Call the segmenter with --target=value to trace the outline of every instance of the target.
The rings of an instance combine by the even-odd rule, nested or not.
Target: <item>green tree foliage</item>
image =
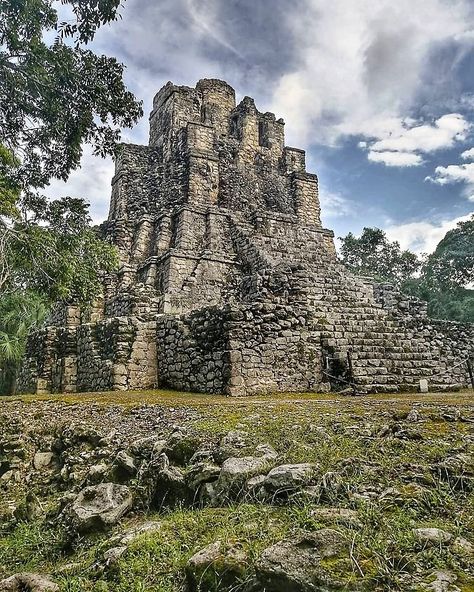
[[[458,288],[457,289],[448,291],[428,291],[426,299],[428,302],[428,312],[431,317],[458,321],[463,322],[474,322],[474,290]],[[421,291],[421,296],[424,294]]]
[[[474,284],[474,213],[469,220],[461,222],[453,229],[449,231],[437,246],[433,254],[429,256],[423,271],[424,282],[433,290],[448,291],[459,289]]]
[[[114,153],[120,127],[133,125],[142,114],[141,105],[126,88],[122,79],[123,67],[115,58],[95,54],[88,47],[99,27],[116,19],[121,0],[0,0],[0,294],[17,290],[32,290],[49,299],[76,299],[86,301],[93,298],[99,287],[97,272],[110,269],[115,258],[109,246],[103,243],[90,227],[85,203],[77,199],[66,198],[50,203],[38,192],[53,178],[67,179],[69,173],[79,165],[84,142],[92,144],[96,153],[102,155]]]
[[[88,47],[99,27],[116,19],[121,0],[0,0],[0,315],[5,314],[8,322],[0,326],[0,376],[5,384],[12,381],[15,367],[23,351],[28,327],[37,325],[38,315],[25,314],[58,300],[92,301],[100,290],[100,275],[115,267],[117,259],[115,250],[101,239],[91,226],[86,203],[80,199],[64,198],[50,202],[40,194],[53,178],[64,179],[79,165],[84,143],[91,144],[97,155],[114,154],[121,127],[131,127],[142,114],[142,106],[126,88],[122,78],[124,67],[112,57],[96,54]]]
[[[10,294],[27,290],[35,293],[50,301],[60,300],[87,303],[94,299],[100,289],[100,272],[112,271],[117,262],[116,250],[109,244],[100,239],[95,228],[91,227],[86,204],[82,199],[67,198],[51,201],[41,197],[35,197],[34,212],[42,212],[29,219],[20,219],[5,227],[0,235],[0,294]]]
[[[42,324],[48,311],[46,301],[33,292],[16,293],[0,297],[0,394],[11,392],[15,378],[16,369],[22,358],[28,333],[33,328]]]
[[[428,302],[428,312],[431,317],[466,322],[474,322],[474,290],[470,289],[474,282],[474,215],[467,221],[459,223],[455,229],[449,231],[440,242],[433,254],[421,260],[413,253],[401,250],[398,242],[390,242],[382,230],[374,228],[365,228],[359,239],[351,233],[342,238],[341,259],[355,274],[372,276],[377,281],[391,282],[408,295],[420,298]]]
[[[402,250],[398,242],[389,241],[384,231],[377,228],[364,228],[359,239],[351,233],[341,239],[341,257],[346,266],[358,275],[365,275],[374,277],[377,281],[388,281],[399,287],[414,276],[421,266],[421,262],[415,254],[407,250]]]
[[[461,222],[453,229],[449,231],[437,246],[433,254],[428,257],[422,271],[420,282],[421,295],[425,294],[428,305],[430,315],[435,317],[468,322],[474,322],[474,290],[469,288],[474,285],[474,213],[469,220]]]
[[[82,199],[64,198],[50,202],[44,198],[36,196],[34,212],[43,212],[31,218],[23,217],[13,220],[7,225],[0,218],[0,393],[10,393],[14,386],[16,372],[24,352],[28,332],[38,326],[44,320],[45,312],[52,301],[60,300],[87,303],[94,299],[101,290],[101,274],[111,271],[117,264],[116,250],[109,244],[100,239],[95,228],[91,227],[86,205]]]
[[[51,178],[67,179],[69,172],[79,166],[83,142],[92,144],[96,153],[102,155],[113,154],[119,135],[119,127],[131,127],[142,114],[142,106],[126,88],[122,79],[123,67],[115,58],[94,54],[87,46],[100,26],[116,19],[120,0],[62,0],[61,4],[51,0],[0,0],[0,144],[20,161],[20,167],[3,163],[2,172],[13,183],[24,191],[45,186]],[[61,23],[55,5],[72,12],[72,19]]]
[[[16,182],[12,180],[10,175],[8,175],[7,171],[19,166],[19,164],[12,152],[0,144],[0,216],[5,216],[8,218],[19,218],[19,213],[17,206],[20,196],[20,191]]]

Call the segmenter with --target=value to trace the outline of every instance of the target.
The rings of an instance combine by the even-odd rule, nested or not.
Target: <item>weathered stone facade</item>
[[[169,83],[156,94],[150,120],[149,146],[123,145],[116,164],[109,218],[103,226],[104,234],[119,248],[121,269],[104,282],[103,300],[88,312],[72,306],[60,308],[47,327],[31,336],[19,383],[20,391],[79,391],[113,389],[143,389],[162,386],[178,389],[238,395],[284,391],[317,391],[342,388],[350,382],[360,391],[394,391],[417,388],[421,379],[428,379],[431,388],[450,388],[468,385],[469,377],[465,360],[473,352],[474,326],[428,319],[424,303],[404,297],[387,286],[375,286],[371,280],[352,276],[337,259],[331,231],[321,227],[317,175],[306,172],[304,151],[284,145],[284,122],[270,113],[260,113],[249,96],[236,106],[234,89],[219,80],[200,80],[194,89]]]

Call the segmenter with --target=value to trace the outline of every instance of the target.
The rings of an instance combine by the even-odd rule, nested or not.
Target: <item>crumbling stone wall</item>
[[[227,310],[217,307],[209,307],[183,316],[163,315],[157,322],[157,352],[159,379],[161,385],[179,390],[196,392],[219,393],[224,393],[229,375],[229,362],[227,328]]]
[[[56,307],[47,327],[31,335],[18,383],[20,391],[59,391],[150,388],[161,385],[178,389],[239,395],[280,391],[322,391],[348,387],[363,391],[393,391],[418,388],[420,378],[428,379],[431,388],[442,389],[464,387],[470,382],[465,359],[473,355],[474,326],[428,319],[424,303],[402,295],[387,285],[374,285],[371,279],[354,277],[338,262],[332,232],[321,225],[317,176],[306,171],[305,151],[284,145],[284,122],[271,113],[260,113],[249,96],[236,105],[234,89],[221,80],[200,80],[194,88],[166,84],[154,98],[148,146],[123,145],[116,160],[109,216],[101,233],[119,249],[121,269],[104,277],[103,298],[87,311],[71,304]]]
[[[106,390],[123,390],[155,387],[157,382],[156,373],[156,345],[155,332],[156,324],[152,321],[141,321],[135,317],[114,317],[95,324],[83,325],[78,328],[77,373],[78,390],[83,391]]]
[[[51,381],[53,369],[53,355],[56,338],[57,328],[49,326],[38,330],[34,332],[29,336],[26,350],[18,380],[17,389],[21,392],[41,394],[51,392]]]

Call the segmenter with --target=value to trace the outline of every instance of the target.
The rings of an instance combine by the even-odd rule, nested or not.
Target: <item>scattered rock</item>
[[[96,531],[101,531],[117,523],[132,507],[132,495],[128,486],[112,483],[103,483],[96,486],[89,486],[82,490],[73,501],[70,506],[67,506],[65,511],[72,520],[73,528],[80,533],[86,533]]]
[[[11,470],[7,470],[7,471],[0,475],[0,483],[4,483],[5,484],[13,480],[14,480],[15,475],[15,471]]]
[[[452,540],[453,536],[452,534],[441,529],[437,528],[418,528],[413,531],[415,536],[420,542],[428,544],[447,544]]]
[[[220,473],[221,469],[218,465],[204,461],[192,465],[186,474],[186,481],[191,489],[197,491],[202,484],[210,482],[216,481]]]
[[[31,573],[19,573],[1,581],[0,582],[0,592],[59,592],[59,586],[48,578],[42,575]]]
[[[409,422],[417,422],[421,420],[421,416],[417,409],[413,408],[414,409],[411,409],[407,416],[406,420]]]
[[[419,441],[423,440],[423,436],[421,432],[417,430],[409,428],[404,428],[397,430],[394,434],[395,437],[401,439],[406,440]]]
[[[255,450],[256,454],[265,458],[268,460],[273,460],[277,458],[278,454],[275,450],[270,444],[266,443],[257,446]]]
[[[234,496],[241,494],[244,490],[246,481],[251,478],[267,469],[269,460],[266,456],[260,457],[249,457],[232,457],[225,460],[221,468],[216,487],[218,491],[225,495]]]
[[[362,524],[358,518],[358,513],[354,510],[343,508],[318,508],[311,511],[311,516],[322,522],[326,522],[336,524],[342,524],[349,527],[358,528],[362,528]]]
[[[452,549],[456,554],[464,556],[468,556],[470,557],[474,556],[474,546],[471,542],[466,539],[462,537],[457,537],[452,544]]]
[[[105,463],[101,463],[96,465],[92,465],[89,470],[87,476],[87,480],[92,483],[98,483],[102,481],[106,476],[108,471],[108,467]]]
[[[189,462],[192,457],[200,447],[201,443],[200,439],[194,435],[191,435],[186,429],[178,428],[172,433],[167,442],[165,450],[169,459],[179,464],[183,465]],[[156,450],[154,450],[154,454],[156,454]]]
[[[214,456],[212,450],[208,449],[203,449],[195,452],[189,461],[189,465],[194,465],[200,463],[206,462],[210,462],[210,463],[214,462]]]
[[[134,455],[145,459],[149,459],[153,453],[157,456],[163,452],[166,446],[167,441],[155,435],[140,438],[133,442],[131,446],[131,451]]]
[[[392,434],[392,430],[390,425],[386,424],[385,424],[381,426],[376,434],[378,437],[383,438],[388,436]]]
[[[135,458],[130,453],[125,450],[120,450],[117,454],[113,462],[112,469],[112,473],[115,479],[121,482],[127,481],[135,476],[137,472],[137,467],[135,463]]]
[[[263,481],[263,485],[268,492],[274,494],[287,494],[295,491],[303,487],[313,485],[319,473],[319,466],[311,463],[302,463],[300,464],[290,464],[277,466],[270,471]]]
[[[64,429],[60,435],[60,439],[56,446],[63,450],[83,443],[88,445],[93,448],[97,447],[101,443],[102,435],[90,425],[76,423],[66,427]]]
[[[157,459],[150,463],[149,470],[151,477],[154,481],[154,488],[151,499],[151,504],[155,507],[172,506],[178,503],[186,503],[190,501],[191,497],[191,493],[186,483],[184,471],[177,467],[170,465],[169,459],[165,453],[161,453]]]
[[[234,430],[228,432],[220,441],[218,450],[216,452],[216,459],[218,462],[222,462],[231,457],[238,456],[240,450],[246,446],[246,438],[248,437],[248,433],[244,431]]]
[[[431,574],[435,579],[424,587],[431,592],[461,592],[457,586],[454,586],[454,582],[458,581],[457,580],[457,576],[453,573],[445,570],[439,570]]]
[[[104,552],[103,558],[104,562],[104,568],[109,569],[114,566],[115,566],[118,561],[124,554],[127,550],[127,546],[121,546],[117,547],[113,547]]]
[[[458,409],[449,409],[442,413],[441,416],[445,421],[450,422],[456,422],[460,420],[461,418],[461,411]]]
[[[33,465],[34,469],[39,470],[45,469],[50,467],[54,458],[54,452],[37,452],[34,456],[33,461]]]
[[[265,481],[266,477],[265,475],[257,475],[247,480],[245,487],[247,493],[251,496],[257,496],[262,498],[266,498],[266,493],[262,488]],[[263,493],[263,495],[258,495],[260,489]]]
[[[186,572],[189,588],[193,592],[203,591],[213,589],[227,589],[242,580],[245,574],[247,563],[247,557],[245,552],[239,547],[234,546],[226,547],[221,541],[216,541],[199,551],[190,558],[186,567]]]
[[[259,582],[266,592],[327,592],[344,589],[345,583],[341,573],[353,574],[348,556],[349,546],[342,534],[335,530],[329,529],[322,529],[314,533],[307,534],[294,541],[282,541],[266,549],[256,565],[256,574]],[[352,584],[351,590],[358,589]]]

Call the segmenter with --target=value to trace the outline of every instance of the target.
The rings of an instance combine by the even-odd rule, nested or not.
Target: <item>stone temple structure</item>
[[[338,390],[350,386],[360,392],[391,392],[419,387],[420,379],[427,379],[432,390],[468,386],[469,374],[465,359],[473,354],[474,326],[428,319],[424,303],[404,297],[386,285],[374,285],[372,280],[353,276],[337,259],[332,232],[321,226],[317,176],[306,171],[304,150],[285,146],[283,120],[259,111],[249,96],[236,105],[234,90],[222,80],[200,80],[194,88],[166,84],[154,98],[148,146],[124,144],[116,161],[109,217],[101,230],[120,252],[121,265],[118,272],[104,279],[103,299],[87,311],[71,305],[57,307],[47,327],[31,335],[19,382],[20,392],[61,392],[168,387],[181,390],[240,395],[259,393]]]

